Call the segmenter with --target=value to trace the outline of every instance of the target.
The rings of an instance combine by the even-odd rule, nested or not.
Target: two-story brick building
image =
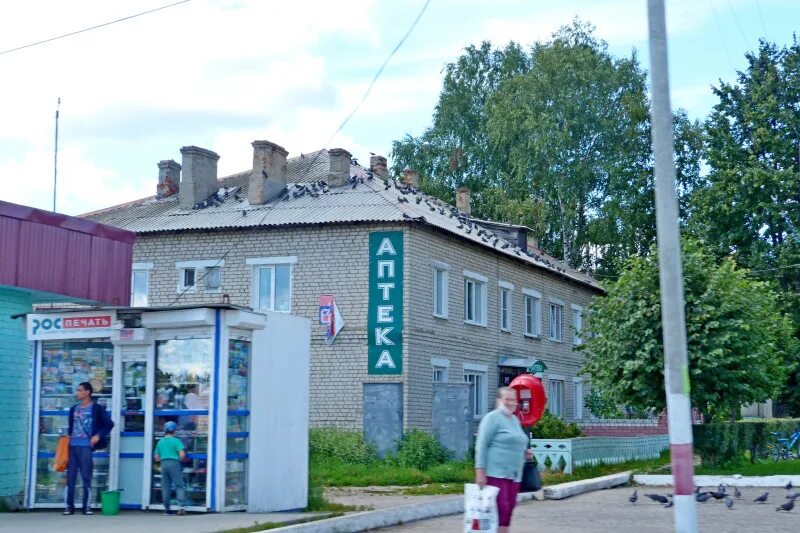
[[[195,147],[182,148],[183,163],[160,161],[158,195],[85,215],[94,220],[136,232],[132,305],[169,305],[173,303],[226,302],[302,315],[319,321],[320,295],[333,295],[345,324],[332,343],[326,341],[324,327],[312,333],[311,424],[356,428],[362,427],[367,386],[374,383],[400,383],[402,427],[431,429],[433,382],[471,383],[474,415],[478,417],[492,408],[494,388],[539,358],[548,365],[545,377],[551,411],[570,419],[583,419],[583,385],[578,373],[582,357],[572,349],[579,342],[583,309],[602,290],[594,279],[567,267],[528,244],[527,228],[471,219],[469,215],[469,191],[459,190],[459,209],[417,191],[415,173],[409,172],[400,182],[387,178],[385,157],[372,156],[369,169],[358,165],[344,149],[330,149],[287,159],[288,151],[268,141],[255,141],[252,169],[217,180],[215,153]]]

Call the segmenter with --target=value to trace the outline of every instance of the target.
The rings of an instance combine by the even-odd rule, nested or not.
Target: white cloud
[[[568,24],[576,14],[597,26],[598,35],[614,46],[641,47],[646,35],[645,1],[637,0],[534,2],[523,0],[497,2],[450,0],[433,1],[417,29],[390,63],[367,100],[345,130],[327,142],[331,134],[361,98],[375,71],[422,7],[422,0],[406,3],[369,0],[295,0],[288,2],[257,0],[195,0],[190,3],[0,57],[4,93],[0,103],[0,179],[8,185],[1,198],[45,208],[51,207],[53,124],[56,97],[62,97],[59,209],[73,215],[154,193],[158,159],[180,159],[179,147],[195,143],[220,153],[220,175],[241,171],[251,166],[251,140],[267,139],[287,147],[291,155],[341,145],[365,162],[369,151],[388,153],[389,143],[407,132],[419,134],[428,122],[440,89],[442,66],[456,59],[465,46],[489,39],[501,44],[512,38],[524,44],[546,38],[561,25]],[[166,0],[29,0],[17,3],[0,18],[0,51],[165,5]],[[672,35],[701,35],[700,28],[715,30],[709,2],[675,0],[668,2],[669,27]],[[675,104],[702,108],[704,93],[697,79],[683,87],[673,87]],[[718,13],[729,14],[728,0],[711,0]],[[745,5],[743,0],[729,0],[736,9]]]

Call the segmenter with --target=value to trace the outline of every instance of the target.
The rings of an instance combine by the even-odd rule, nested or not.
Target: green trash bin
[[[120,508],[120,496],[121,490],[101,491],[101,506],[102,508],[101,515],[118,515]]]

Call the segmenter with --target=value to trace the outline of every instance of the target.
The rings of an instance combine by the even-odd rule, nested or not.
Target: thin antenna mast
[[[55,139],[54,162],[54,175],[53,198],[53,212],[57,211],[56,210],[56,203],[57,181],[57,172],[58,150],[59,115],[61,99],[60,100],[60,96],[57,101],[57,108],[55,114]]]

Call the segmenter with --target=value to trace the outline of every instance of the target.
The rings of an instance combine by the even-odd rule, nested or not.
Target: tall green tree
[[[405,136],[402,140],[394,141],[392,150],[393,170],[398,173],[408,166],[420,172],[422,190],[453,202],[455,189],[463,185],[472,188],[476,205],[480,206],[482,190],[498,183],[506,162],[492,153],[486,128],[486,101],[503,82],[530,69],[530,58],[517,43],[511,42],[503,49],[494,49],[488,41],[478,46],[468,46],[459,58],[445,67],[442,89],[433,117],[433,124],[419,137]]]
[[[767,283],[752,279],[747,271],[739,268],[730,258],[719,262],[697,240],[683,239],[683,255],[687,336],[691,404],[711,419],[727,419],[738,414],[742,406],[766,400],[778,392],[788,373],[786,361],[792,359],[797,349],[790,320],[780,312],[777,296]],[[666,407],[658,261],[655,247],[649,256],[631,258],[617,281],[607,284],[607,296],[595,298],[588,313],[586,342],[579,348],[584,352],[584,373],[590,376],[593,385],[619,402],[641,409],[653,408],[660,410]]]
[[[795,324],[800,325],[800,157],[800,46],[795,38],[790,47],[780,47],[762,40],[757,51],[746,55],[748,68],[738,73],[734,84],[722,81],[712,89],[719,100],[706,122],[707,161],[709,169],[706,184],[692,197],[690,229],[713,245],[713,251],[720,257],[729,256],[740,265],[751,269],[762,279],[774,282],[781,292],[781,302],[784,308],[793,313]],[[800,414],[800,365],[794,363],[794,372],[782,398],[792,405],[795,414]]]
[[[450,201],[457,186],[466,185],[472,189],[474,215],[532,227],[542,249],[576,267],[612,273],[626,256],[647,253],[654,238],[653,179],[646,78],[635,53],[623,58],[612,57],[604,42],[595,38],[592,25],[576,21],[555,33],[551,41],[535,43],[527,54],[515,43],[494,51],[489,43],[467,48],[462,56],[446,68],[442,91],[430,128],[419,138],[409,136],[393,144],[394,171],[410,166],[420,171],[423,190]],[[699,176],[696,154],[700,145],[699,125],[680,114],[676,116],[676,142],[682,193],[690,192]]]

